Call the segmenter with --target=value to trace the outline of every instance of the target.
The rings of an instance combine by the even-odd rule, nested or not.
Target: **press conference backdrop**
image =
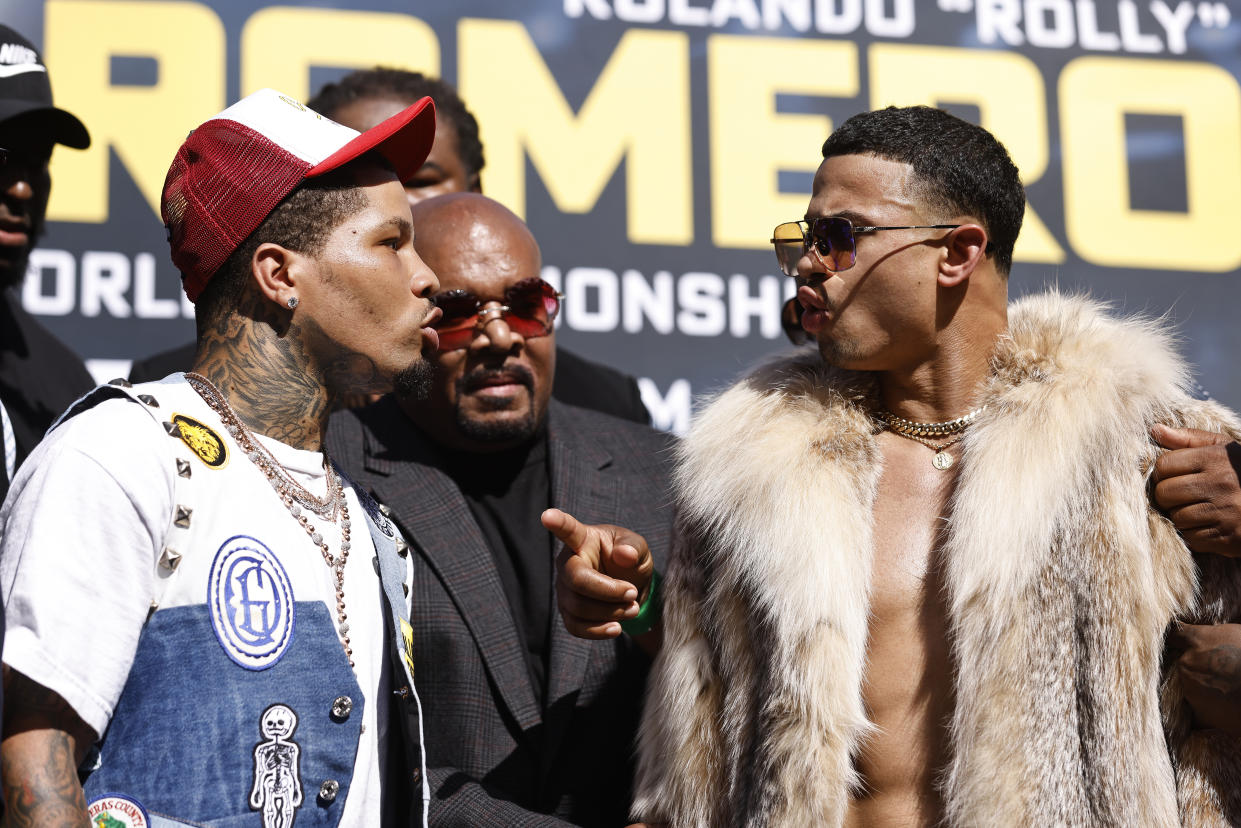
[[[1234,407],[1241,406],[1241,324],[1241,8],[1237,3],[1148,0],[484,0],[363,0],[269,4],[248,0],[0,0],[1,18],[44,48],[58,102],[84,119],[94,137],[90,151],[57,150],[48,230],[22,290],[23,303],[106,377],[126,373],[128,362],[192,339],[192,307],[182,300],[157,211],[168,162],[190,128],[250,91],[269,85],[301,99],[352,68],[383,64],[441,75],[456,84],[481,123],[486,152],[484,190],[525,217],[543,246],[546,278],[567,294],[558,334],[561,344],[636,375],[658,426],[681,431],[696,397],[721,386],[762,355],[785,347],[778,312],[792,285],[778,273],[767,240],[774,224],[803,215],[823,138],[850,114],[888,104],[937,104],[985,125],[1003,140],[1023,173],[1030,201],[1010,283],[1016,296],[1052,285],[1105,298],[1124,310],[1172,316],[1208,393]]]

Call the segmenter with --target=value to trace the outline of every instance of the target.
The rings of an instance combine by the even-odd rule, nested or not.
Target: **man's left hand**
[[[1181,429],[1158,425],[1152,427],[1151,436],[1167,450],[1156,460],[1154,496],[1157,505],[1165,511],[1192,551],[1196,553],[1241,557],[1241,446],[1226,435],[1193,429]]]
[[[1169,631],[1167,642],[1169,656],[1175,659],[1185,699],[1193,713],[1196,727],[1220,730],[1241,738],[1241,624],[1197,625],[1177,624]]]

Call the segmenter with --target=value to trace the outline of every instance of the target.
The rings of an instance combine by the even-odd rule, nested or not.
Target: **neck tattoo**
[[[318,498],[299,484],[243,424],[222,393],[205,377],[192,371],[184,375],[191,386],[217,415],[237,444],[245,451],[247,458],[257,466],[282,502],[320,551],[324,560],[333,573],[336,597],[338,628],[340,639],[351,668],[355,666],[349,634],[344,591],[344,571],[351,547],[350,538],[351,523],[341,480],[324,450],[324,469],[327,481],[327,491],[324,498]],[[340,552],[336,557],[332,555],[326,542],[303,511],[303,507],[334,525],[340,515]]]
[[[964,432],[987,407],[984,405],[956,419],[938,423],[924,423],[908,420],[885,410],[878,411],[877,416],[883,426],[897,435],[923,444],[936,452],[931,463],[937,470],[946,471],[954,465],[955,459],[945,450],[964,439]],[[940,438],[952,438],[944,441]]]

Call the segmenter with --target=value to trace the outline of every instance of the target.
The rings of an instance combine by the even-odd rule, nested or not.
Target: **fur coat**
[[[1052,293],[1015,302],[983,395],[988,408],[966,433],[942,550],[955,689],[950,754],[941,782],[950,826],[1212,826],[1241,824],[1241,746],[1219,732],[1191,731],[1177,678],[1161,664],[1165,632],[1174,618],[1201,624],[1241,620],[1241,563],[1213,556],[1195,558],[1149,499],[1148,479],[1158,450],[1147,433],[1154,422],[1239,434],[1241,424],[1228,409],[1187,393],[1193,382],[1161,323],[1111,318],[1099,304]],[[866,654],[873,504],[880,468],[872,417],[876,390],[873,377],[826,367],[815,353],[800,353],[765,365],[719,396],[702,412],[681,449],[678,489],[681,530],[665,579],[665,640],[649,688],[640,744],[636,817],[681,826],[840,826],[857,780],[852,760],[870,730],[861,690]]]

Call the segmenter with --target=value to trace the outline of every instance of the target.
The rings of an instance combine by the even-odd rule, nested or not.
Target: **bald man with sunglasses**
[[[1008,302],[1008,275],[1024,209],[1022,182],[1005,149],[986,131],[937,109],[910,106],[855,115],[827,139],[804,220],[779,225],[772,238],[782,270],[797,281],[802,327],[818,346],[765,364],[706,405],[680,448],[677,476],[678,537],[662,580],[643,570],[644,554],[608,552],[616,533],[556,517],[577,553],[563,564],[561,607],[567,626],[590,639],[618,636],[638,592],[643,613],[663,602],[662,637],[643,720],[634,817],[675,826],[1223,825],[1241,822],[1241,740],[1224,715],[1203,722],[1188,669],[1165,657],[1165,639],[1193,629],[1226,636],[1241,617],[1241,571],[1224,546],[1194,557],[1203,494],[1231,487],[1206,472],[1241,431],[1236,414],[1197,396],[1170,333],[1157,322],[1118,318],[1097,302],[1050,293]],[[1213,444],[1203,456],[1191,451],[1194,440]],[[1222,524],[1207,534],[1227,540]]]
[[[432,796],[431,825],[619,826],[624,823],[632,794],[632,753],[649,659],[629,638],[590,642],[571,636],[556,618],[553,594],[554,558],[560,547],[540,524],[540,512],[557,505],[594,524],[629,523],[627,542],[662,559],[672,533],[666,437],[643,425],[560,403],[551,397],[556,352],[554,324],[561,298],[541,277],[540,249],[526,225],[502,205],[479,194],[459,192],[414,204],[415,247],[441,279],[434,376],[429,399],[388,397],[368,408],[336,414],[327,438],[330,452],[357,484],[370,489],[408,536],[415,575],[411,602],[416,673],[423,699]]]

